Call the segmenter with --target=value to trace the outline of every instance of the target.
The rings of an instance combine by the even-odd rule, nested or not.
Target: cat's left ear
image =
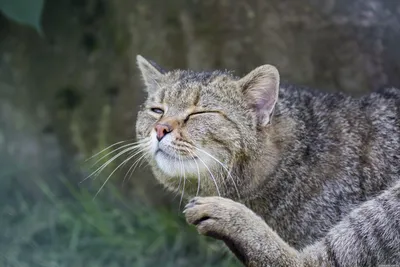
[[[264,65],[255,69],[239,80],[238,82],[247,101],[250,107],[254,109],[257,114],[258,122],[260,126],[266,126],[270,122],[272,114],[278,99],[279,90],[280,82],[280,76],[278,70],[274,66],[270,65]]]
[[[136,60],[137,58],[137,64],[141,72],[142,76],[143,79],[149,93],[153,92],[159,89],[160,84],[165,73],[165,70],[164,70],[154,62],[151,61],[146,59],[140,55],[137,55]]]

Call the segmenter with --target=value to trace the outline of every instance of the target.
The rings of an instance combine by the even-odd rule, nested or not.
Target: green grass
[[[194,228],[187,225],[182,216],[178,215],[177,209],[172,212],[162,208],[158,209],[151,208],[138,201],[127,200],[109,183],[103,193],[93,200],[94,194],[81,187],[73,187],[64,181],[65,187],[69,193],[62,196],[57,196],[44,184],[39,184],[41,191],[45,197],[40,200],[34,200],[21,194],[18,189],[6,180],[7,175],[3,175],[0,181],[1,193],[7,192],[7,201],[0,204],[0,267],[120,267],[124,266],[145,267],[213,266],[224,267],[240,266],[220,242],[198,235]]]

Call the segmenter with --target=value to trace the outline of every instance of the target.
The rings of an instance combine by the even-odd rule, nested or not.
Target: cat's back
[[[389,131],[400,132],[400,89],[394,88],[385,88],[373,92],[365,96],[360,99],[360,107],[364,109],[367,113],[367,115],[371,120],[375,126],[380,126]]]
[[[306,88],[288,88],[282,92],[282,100],[289,117],[293,118],[297,125],[295,137],[302,145],[298,147],[298,153],[291,153],[301,162],[311,162],[310,171],[319,165],[326,170],[332,170],[326,175],[333,176],[342,171],[353,174],[363,180],[378,180],[382,175],[393,176],[400,176],[400,120],[400,89],[394,88],[384,88],[359,97],[354,97],[341,93],[324,93]],[[377,183],[372,183],[368,189],[372,191],[384,187],[386,183],[382,184],[379,188],[372,188]]]
[[[269,200],[273,210],[269,213],[275,218],[270,223],[288,240],[297,245],[311,242],[320,237],[355,206],[377,195],[400,179],[400,90],[392,88],[379,90],[360,97],[353,97],[340,93],[324,93],[304,88],[288,86],[280,93],[280,104],[277,108],[277,116],[283,119],[289,118],[294,121],[296,126],[293,132],[293,145],[288,146],[275,173],[275,179],[279,180],[279,189],[266,186],[266,192],[273,192],[278,196]]]
[[[310,133],[315,131],[324,132],[328,138],[334,133],[339,132],[337,137],[345,137],[346,133],[353,134],[364,134],[367,132],[376,132],[382,135],[391,134],[400,134],[400,89],[394,88],[385,88],[377,90],[359,97],[353,97],[340,92],[331,93],[327,93],[304,87],[285,85],[280,94],[280,100],[281,104],[278,108],[279,115],[291,117],[304,129]]]

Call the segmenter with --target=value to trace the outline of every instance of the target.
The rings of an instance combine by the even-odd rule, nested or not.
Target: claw
[[[195,204],[196,203],[189,202],[189,203],[185,205],[184,210],[186,210],[192,208]]]
[[[195,205],[196,205],[197,200],[198,202],[198,198],[194,198],[190,200],[188,204],[185,205],[184,209],[186,210],[193,207]]]

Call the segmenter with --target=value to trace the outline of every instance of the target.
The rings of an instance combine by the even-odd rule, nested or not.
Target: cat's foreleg
[[[245,266],[258,267],[295,267],[302,266],[302,259],[300,253],[287,244],[258,216],[244,205],[226,198],[216,197],[196,197],[188,203],[184,212],[188,223],[195,225],[201,234],[223,240],[231,250]]]

